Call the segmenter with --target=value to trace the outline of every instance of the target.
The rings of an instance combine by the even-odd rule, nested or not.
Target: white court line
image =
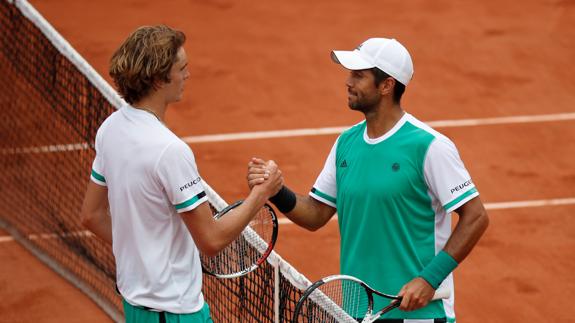
[[[575,204],[575,198],[564,198],[562,199],[534,200],[524,201],[505,202],[493,203],[485,203],[484,205],[487,210],[496,210],[507,209],[524,208],[539,207],[548,206],[567,205],[571,205]],[[278,219],[278,223],[283,224],[294,224],[291,220],[281,217],[283,218]],[[329,220],[332,221],[337,220],[337,214]]]
[[[181,139],[187,143],[220,142],[227,141],[257,139],[278,138],[304,136],[310,136],[338,134],[349,128],[349,126],[344,127],[338,127],[316,128],[269,131],[233,133],[227,134],[206,135],[182,137]],[[425,123],[434,128],[460,127],[505,124],[544,122],[558,121],[575,120],[575,113],[561,113],[559,114],[503,117],[475,119],[446,120],[430,121]]]
[[[519,208],[536,207],[547,206],[566,205],[575,204],[575,198],[564,198],[562,199],[536,200],[526,201],[507,202],[493,203],[486,203],[485,208],[489,210],[506,209]]]
[[[271,131],[249,132],[209,135],[189,136],[180,138],[185,142],[190,143],[221,142],[243,140],[263,139],[308,136],[329,135],[338,134],[349,128],[349,125],[344,127],[311,128]],[[443,120],[425,122],[430,126],[436,128],[478,126],[487,125],[527,123],[560,121],[575,120],[575,113],[562,113],[558,114],[501,117],[476,119]],[[0,155],[9,155],[31,153],[40,153],[65,152],[90,149],[88,143],[77,143],[73,144],[50,145],[35,147],[11,148],[0,148]]]
[[[75,144],[70,144],[52,145],[32,147],[12,148],[4,148],[0,149],[0,155],[11,155],[22,154],[41,153],[64,152],[83,150],[89,149],[88,143],[77,143]]]
[[[15,239],[11,236],[0,236],[0,243],[7,242],[15,241],[13,240]]]
[[[47,234],[32,234],[27,237],[30,240],[48,239],[52,239],[57,238],[61,236],[67,237],[69,236],[88,237],[92,237],[93,233],[87,230],[82,230],[61,235],[53,233]],[[11,236],[0,236],[0,243],[5,242],[9,242],[14,241],[14,238]]]
[[[487,210],[512,209],[517,208],[526,208],[547,206],[570,205],[575,204],[575,198],[564,198],[562,199],[532,200],[526,201],[503,202],[495,203],[485,203],[484,205]],[[59,236],[56,234],[33,234],[28,236],[28,239],[32,240],[41,239],[53,239]],[[90,237],[94,235],[86,230],[75,232],[67,234],[71,236],[85,236]],[[13,236],[0,236],[0,243],[14,241]],[[294,224],[289,219],[285,218],[278,219],[278,223],[283,224]],[[330,221],[337,220],[337,215],[330,219]]]

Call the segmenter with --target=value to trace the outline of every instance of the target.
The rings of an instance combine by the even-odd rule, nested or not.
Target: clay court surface
[[[138,25],[164,23],[186,32],[191,75],[183,101],[168,111],[167,124],[179,137],[348,126],[362,120],[362,115],[346,108],[345,70],[329,61],[331,49],[351,49],[369,37],[396,37],[411,51],[416,72],[402,101],[403,108],[425,122],[478,119],[480,124],[471,126],[462,122],[434,128],[453,139],[487,206],[492,224],[476,248],[455,272],[457,322],[568,322],[575,314],[572,303],[575,292],[575,161],[575,23],[575,0],[398,1],[240,1],[222,0],[111,1],[35,0],[30,2],[108,82],[107,61],[120,42]],[[199,143],[189,140],[202,176],[229,202],[246,196],[245,174],[247,161],[253,156],[277,160],[288,184],[294,190],[305,194],[313,184],[336,137],[328,135],[233,140]],[[0,232],[0,322],[108,322],[108,318],[85,296]],[[312,234],[289,223],[281,223],[277,252],[311,280],[338,272],[339,240],[337,221]],[[500,119],[498,124],[485,124],[485,118],[532,116],[526,120]],[[563,204],[535,206],[558,199]],[[522,204],[495,204],[508,202],[526,202]]]

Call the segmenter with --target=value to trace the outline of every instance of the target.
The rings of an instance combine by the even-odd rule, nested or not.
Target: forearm
[[[216,253],[220,251],[237,238],[253,218],[257,211],[263,207],[267,200],[267,197],[263,194],[252,191],[240,206],[231,211],[233,214],[226,215],[215,221],[212,234],[211,245],[212,252]]]
[[[181,215],[189,230],[199,250],[206,255],[211,256],[215,255],[237,238],[249,223],[258,210],[263,207],[269,195],[260,190],[252,190],[242,204],[231,210],[220,218],[216,219],[213,216],[208,203],[203,203],[195,209]]]
[[[274,204],[278,210],[296,224],[309,230],[314,231],[320,228],[328,222],[331,217],[335,214],[336,209],[326,204],[320,202],[310,197],[296,194],[290,190],[287,186],[283,185],[279,192],[270,198],[270,202]],[[253,158],[248,164],[248,186],[251,188],[266,181],[266,175],[267,169],[266,162],[258,158]]]
[[[460,215],[459,220],[451,236],[447,242],[443,250],[440,251],[421,272],[420,276],[426,280],[432,287],[437,288],[440,283],[464,260],[471,251],[485,231],[489,221],[484,208],[479,198],[475,198],[465,204],[456,211]]]
[[[295,193],[296,201],[294,208],[289,212],[284,213],[291,221],[304,228],[311,231],[315,231],[324,226],[331,218],[335,212],[336,209],[317,201],[309,196],[303,196]]]

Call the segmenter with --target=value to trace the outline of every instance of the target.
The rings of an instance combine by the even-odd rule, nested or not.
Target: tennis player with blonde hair
[[[209,308],[202,295],[202,272],[198,251],[208,255],[215,254],[234,240],[268,199],[280,190],[283,180],[276,166],[272,162],[267,181],[262,185],[254,186],[242,204],[233,214],[214,221],[191,148],[164,125],[163,121],[167,106],[181,99],[185,82],[189,76],[187,58],[184,48],[185,36],[182,32],[161,25],[142,27],[133,32],[112,56],[109,73],[127,104],[109,116],[98,129],[95,142],[96,154],[82,209],[82,223],[99,237],[112,244],[117,270],[117,285],[123,299],[126,322],[150,323],[163,322],[211,322]]]

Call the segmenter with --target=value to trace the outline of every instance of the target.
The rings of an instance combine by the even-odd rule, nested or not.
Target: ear
[[[161,80],[157,78],[156,77],[152,83],[152,88],[157,91],[158,90],[162,89],[165,83]]]
[[[391,77],[388,77],[380,82],[379,87],[379,91],[382,96],[389,96],[393,95],[393,90],[395,86],[396,82],[396,80]]]

